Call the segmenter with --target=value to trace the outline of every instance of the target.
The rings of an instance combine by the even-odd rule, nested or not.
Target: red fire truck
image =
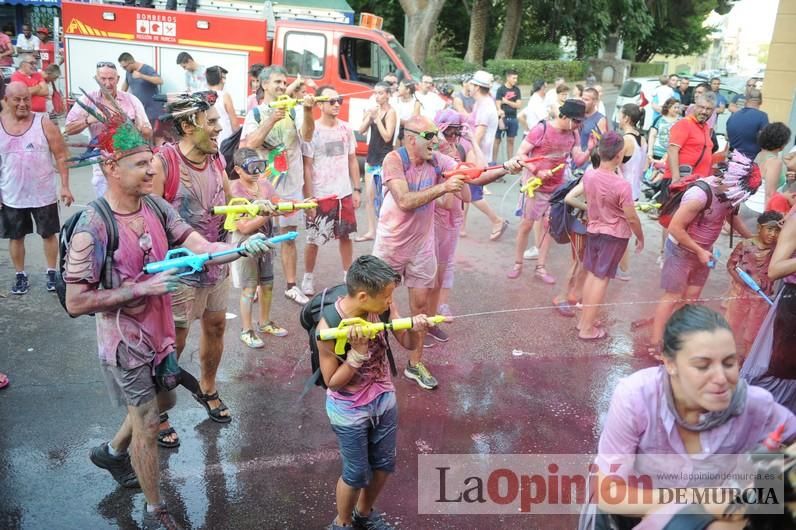
[[[66,1],[62,2],[66,64],[65,78],[67,94],[72,98],[80,95],[79,88],[93,89],[96,62],[115,61],[122,52],[130,52],[136,60],[155,67],[164,81],[161,91],[169,92],[186,90],[185,73],[176,62],[177,55],[185,50],[202,66],[222,65],[228,72],[225,90],[231,95],[240,116],[244,116],[250,87],[247,71],[255,63],[283,66],[292,78],[297,74],[313,79],[317,85],[333,85],[340,94],[348,95],[340,114],[356,129],[368,107],[369,89],[388,73],[419,80],[421,72],[395,37],[379,29],[378,17],[363,15],[359,26],[353,25],[353,11],[319,6],[347,6],[345,0],[288,0],[284,3],[232,0],[200,0],[197,13],[165,10],[165,0],[156,0],[154,9],[131,7],[108,3],[89,3]]]

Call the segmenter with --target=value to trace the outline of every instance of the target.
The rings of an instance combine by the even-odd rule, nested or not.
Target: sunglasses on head
[[[106,61],[96,62],[96,68],[108,67],[109,68],[116,69],[116,63]]]
[[[343,96],[339,96],[337,97],[330,98],[326,101],[331,105],[333,105],[337,104],[342,105],[344,100]]]
[[[418,131],[406,128],[405,131],[416,134],[417,135],[424,140],[429,141],[433,139],[437,136],[438,132],[437,130],[422,131]]]
[[[265,174],[267,166],[267,161],[257,158],[249,158],[244,161],[241,167],[247,174],[256,175]]]

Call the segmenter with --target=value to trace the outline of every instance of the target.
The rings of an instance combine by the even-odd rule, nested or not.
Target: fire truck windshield
[[[408,74],[414,79],[418,81],[421,79],[423,74],[419,67],[415,64],[412,58],[405,49],[395,38],[392,38],[387,40],[390,47],[398,56],[401,61],[408,71]]]

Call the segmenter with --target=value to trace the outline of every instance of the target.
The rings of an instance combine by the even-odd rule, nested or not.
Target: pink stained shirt
[[[713,195],[710,208],[703,211],[696,216],[686,229],[690,237],[701,247],[706,250],[711,250],[721,231],[725,221],[729,218],[733,210],[731,203],[719,201],[714,189],[711,185]],[[697,186],[692,186],[682,195],[681,206],[688,202],[695,201],[704,207],[707,202],[707,194]]]
[[[175,332],[170,295],[140,297],[118,311],[102,312],[96,315],[99,358],[103,363],[130,369],[150,363],[154,358],[157,364],[174,349]],[[162,198],[152,197],[166,213],[166,231],[158,213],[153,211],[144,203],[139,211],[129,214],[114,214],[118,230],[118,248],[114,254],[113,281],[114,288],[144,280],[148,277],[142,274],[143,266],[147,263],[164,260],[168,248],[181,245],[193,231]],[[68,247],[64,277],[66,283],[86,283],[96,285],[101,283],[104,258],[107,244],[107,234],[104,222],[90,207],[82,214]],[[87,247],[79,248],[73,242],[80,233],[89,233],[91,242]]]
[[[598,169],[590,169],[585,172],[582,180],[588,209],[588,221],[587,232],[595,234],[604,234],[623,239],[629,239],[632,234],[631,229],[624,212],[624,208],[633,205],[631,185],[621,176],[616,173]]]
[[[373,254],[379,256],[387,256],[396,261],[408,261],[417,255],[434,252],[434,222],[435,200],[413,210],[405,211],[400,208],[391,193],[387,191],[381,210]],[[409,192],[422,191],[442,182],[443,178],[428,161],[418,165],[411,164],[405,174],[402,161],[397,151],[393,151],[385,157],[383,165],[383,183],[399,179],[407,181]],[[456,160],[441,153],[432,153],[439,173],[452,169],[456,166]]]
[[[568,131],[555,128],[551,122],[540,122],[531,128],[524,140],[533,146],[526,156],[529,158],[546,157],[532,163],[537,173],[544,170],[549,170],[566,163],[574,147],[579,144],[579,138],[576,131]],[[543,180],[543,184],[537,190],[544,193],[551,193],[564,181],[565,171],[563,168],[554,173],[552,177]],[[522,175],[523,184],[535,176],[528,169],[524,169]],[[586,160],[585,158],[575,163],[581,163]]]
[[[627,480],[631,474],[657,477],[656,487],[680,487],[705,485],[696,479],[684,480],[679,477],[698,476],[727,470],[716,468],[708,458],[722,459],[718,455],[738,455],[754,449],[781,424],[785,424],[783,441],[789,443],[796,438],[796,417],[786,408],[776,403],[768,391],[752,385],[748,385],[746,403],[740,415],[731,417],[725,424],[700,433],[702,453],[689,455],[678,431],[674,416],[668,407],[664,393],[664,377],[669,377],[662,365],[640,370],[620,380],[613,393],[609,409],[604,421],[599,441],[596,462],[601,471],[606,470]],[[637,529],[662,529],[672,516],[662,514],[647,516]],[[662,459],[653,455],[665,455]]]
[[[0,32],[0,52],[6,52],[13,49],[13,45],[9,36],[4,33]],[[11,55],[7,55],[1,58],[0,59],[0,66],[13,66],[13,52]]]
[[[5,205],[16,208],[37,208],[57,203],[57,193],[56,180],[58,173],[53,164],[53,160],[42,123],[45,115],[40,113],[33,113],[30,127],[20,136],[8,134],[0,123],[0,186],[0,201]]]
[[[349,166],[349,156],[356,154],[356,141],[353,131],[346,122],[338,120],[337,124],[332,127],[328,127],[316,120],[313,136],[310,142],[301,142],[301,149],[303,156],[312,159],[312,197],[325,197],[333,195],[339,198],[347,197],[352,194],[352,189]]]
[[[242,183],[240,179],[234,180],[230,182],[230,191],[233,198],[244,198],[252,202],[258,200],[267,200],[272,201],[275,197],[275,192],[272,184],[265,178],[260,178],[257,183],[258,187],[256,194],[252,194]],[[230,244],[238,245],[250,237],[235,230],[231,234]],[[271,218],[260,228],[259,232],[267,237],[272,237],[273,225]],[[245,217],[241,216],[239,219]]]
[[[354,407],[358,407],[366,405],[374,400],[383,393],[396,390],[391,378],[390,367],[387,356],[387,344],[383,333],[379,333],[374,339],[368,342],[368,351],[371,357],[363,363],[362,367],[358,369],[346,385],[336,391],[327,390],[327,394],[337,399],[352,402]],[[364,319],[370,322],[380,322],[379,314],[371,313]],[[335,303],[335,307],[343,318],[349,318],[342,311],[340,305],[340,298]]]
[[[459,230],[463,223],[464,219],[464,203],[457,195],[450,195],[451,199],[449,208],[444,207],[439,201],[435,206],[435,228],[448,231]],[[456,146],[445,142],[441,142],[439,148],[439,152],[453,158],[457,164],[462,162],[459,150]],[[465,141],[460,141],[464,151],[466,153],[471,149],[469,143]]]

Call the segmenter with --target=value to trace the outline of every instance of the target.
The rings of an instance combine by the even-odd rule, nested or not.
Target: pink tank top
[[[0,198],[2,204],[16,208],[36,208],[50,205],[57,201],[56,172],[47,139],[44,133],[42,122],[44,114],[34,113],[30,127],[20,135],[11,135],[0,122]]]

